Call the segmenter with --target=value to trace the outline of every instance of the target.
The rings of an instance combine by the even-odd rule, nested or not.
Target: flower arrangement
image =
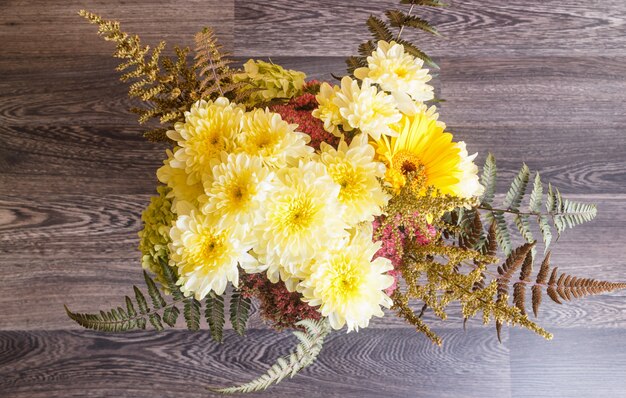
[[[277,330],[291,330],[300,342],[290,356],[278,360],[264,376],[243,385],[215,390],[224,393],[257,391],[292,376],[315,360],[331,330],[354,332],[367,327],[374,317],[398,315],[437,345],[443,343],[422,318],[427,310],[444,320],[449,303],[459,302],[465,320],[480,315],[485,323],[495,322],[498,339],[504,324],[519,325],[549,339],[553,336],[527,316],[526,297],[530,295],[535,318],[545,293],[555,303],[626,287],[622,284],[572,276],[552,267],[549,248],[556,234],[595,218],[596,206],[564,199],[556,187],[544,185],[538,172],[531,181],[530,169],[523,164],[500,205],[495,202],[496,160],[488,155],[481,174],[464,142],[456,141],[439,117],[429,68],[438,68],[419,48],[401,36],[406,28],[438,34],[434,27],[412,13],[419,6],[441,7],[439,0],[411,1],[408,11],[387,11],[385,20],[373,16],[366,22],[374,38],[359,46],[359,55],[347,59],[348,74],[332,82],[307,81],[304,73],[285,69],[271,62],[250,60],[236,69],[208,27],[196,35],[195,63],[186,61],[190,50],[176,48],[174,58],[163,56],[164,42],[150,50],[138,37],[122,32],[118,23],[81,10],[80,14],[99,27],[100,35],[116,44],[115,57],[122,59],[122,80],[131,82],[129,95],[144,102],[144,108],[134,108],[141,124],[156,119],[161,124],[145,132],[147,139],[166,143],[164,164],[156,172],[160,186],[142,215],[144,229],[139,233],[145,281],[151,304],[135,285],[133,298],[126,296],[124,306],[89,315],[66,310],[70,318],[86,328],[114,332],[134,329],[174,327],[182,311],[187,329],[198,330],[204,317],[214,340],[221,343],[225,324],[225,295],[230,297],[229,319],[235,332],[243,335],[254,302],[266,322]],[[530,223],[536,221],[545,252],[541,261]],[[518,245],[508,221],[513,221],[522,243]],[[531,279],[535,262],[541,265]]]

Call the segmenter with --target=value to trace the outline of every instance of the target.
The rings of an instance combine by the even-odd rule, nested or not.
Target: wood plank
[[[213,396],[205,391],[206,386],[224,386],[236,382],[244,382],[259,375],[280,356],[286,354],[295,341],[293,337],[271,331],[252,330],[245,339],[227,331],[224,343],[219,345],[211,341],[207,333],[174,332],[150,333],[146,332],[111,335],[83,332],[52,331],[32,332],[0,332],[0,392],[11,397],[77,397],[86,395],[126,397],[147,396],[150,391],[158,391],[161,397],[200,397]],[[434,346],[407,329],[393,330],[363,330],[357,333],[346,334],[341,332],[331,334],[317,362],[293,379],[287,379],[274,388],[256,396],[279,397],[303,396],[310,397],[402,397],[418,395],[422,397],[458,397],[510,396],[509,349],[484,331],[442,331],[448,342],[441,348]]]
[[[31,194],[23,198],[13,197],[0,200],[0,265],[4,271],[0,278],[3,293],[0,297],[0,308],[4,309],[0,329],[57,329],[78,328],[65,315],[62,304],[68,304],[74,311],[91,312],[119,305],[124,296],[131,293],[132,284],[143,285],[140,269],[137,232],[141,229],[140,216],[142,209],[149,201],[149,195],[104,195],[90,194],[88,185],[83,194],[63,195]],[[591,200],[599,202],[600,212],[596,221],[565,233],[553,250],[553,265],[573,275],[626,282],[626,269],[623,265],[623,251],[622,242],[626,240],[626,230],[622,227],[626,222],[625,197],[600,197],[572,196],[573,200]],[[539,322],[548,328],[588,326],[601,327],[626,327],[626,314],[623,304],[626,290],[611,294],[579,300],[559,306],[546,300],[541,310]],[[459,306],[452,305],[449,320],[441,321],[427,313],[426,319],[436,327],[457,329],[463,327]],[[373,327],[405,327],[404,322],[391,315],[374,321]],[[478,319],[469,326],[482,327]]]
[[[170,45],[193,46],[193,35],[205,26],[212,26],[228,47],[232,48],[233,40],[234,0],[187,0],[183,6],[175,0],[150,0],[137,3],[120,0],[101,2],[87,2],[79,0],[49,0],[43,1],[7,0],[0,3],[0,36],[3,37],[2,52],[4,56],[41,55],[62,55],[69,58],[85,54],[112,53],[111,43],[106,43],[96,35],[97,29],[76,14],[82,8],[100,15],[106,19],[116,20],[121,23],[122,29],[132,34],[139,34],[144,44],[156,45],[161,40],[166,40]],[[168,53],[172,53],[172,47],[168,47]]]
[[[508,345],[510,352],[512,397],[622,397],[626,388],[626,380],[623,375],[626,364],[626,341],[623,328],[598,330],[593,329],[555,330],[555,340],[547,342],[534,339],[526,333],[511,330]]]
[[[427,52],[436,56],[445,55],[501,56],[518,55],[531,56],[540,55],[570,55],[574,52],[590,56],[625,55],[626,25],[622,22],[626,16],[626,5],[622,0],[592,1],[562,0],[534,1],[515,0],[503,2],[498,0],[452,0],[447,2],[450,6],[444,9],[420,9],[417,14],[433,22],[444,38],[421,35],[417,40]],[[235,53],[258,56],[299,55],[353,55],[359,44],[369,38],[365,23],[370,14],[381,15],[384,10],[398,8],[398,1],[390,0],[354,3],[331,0],[322,0],[315,3],[279,0],[270,2],[256,0],[252,1],[236,1],[235,16],[237,23],[235,27]]]

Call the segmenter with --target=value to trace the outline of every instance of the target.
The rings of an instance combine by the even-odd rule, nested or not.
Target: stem
[[[399,40],[401,35],[403,32],[405,25],[402,25],[400,28],[400,29],[396,38],[396,40]],[[410,16],[416,4],[412,3],[407,15]]]

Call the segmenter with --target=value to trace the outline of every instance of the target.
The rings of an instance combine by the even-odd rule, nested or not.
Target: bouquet
[[[142,215],[143,229],[139,234],[147,293],[136,287],[121,307],[86,315],[66,309],[69,317],[85,328],[118,333],[134,329],[174,327],[181,314],[187,329],[198,330],[203,317],[215,342],[221,342],[226,319],[225,296],[229,296],[229,319],[235,332],[243,336],[252,307],[258,308],[265,321],[276,330],[290,330],[300,342],[288,357],[279,358],[264,376],[240,386],[213,389],[223,393],[258,391],[295,374],[315,360],[330,332],[355,332],[368,326],[373,317],[399,316],[436,345],[443,343],[422,317],[428,311],[445,320],[449,304],[459,303],[464,319],[480,316],[485,324],[493,322],[499,339],[503,324],[518,325],[549,339],[553,336],[529,317],[526,301],[529,297],[536,318],[545,295],[556,303],[624,288],[626,284],[601,281],[569,275],[552,266],[549,248],[565,230],[594,219],[596,206],[564,199],[558,190],[523,164],[501,202],[496,200],[497,161],[490,153],[480,173],[464,142],[456,141],[439,117],[429,69],[438,66],[402,33],[407,29],[437,34],[435,27],[413,13],[421,6],[441,7],[439,0],[408,0],[409,10],[389,10],[383,19],[372,15],[366,22],[373,37],[359,46],[358,55],[347,59],[347,74],[332,82],[307,81],[304,73],[286,69],[274,63],[251,59],[237,69],[208,27],[197,34],[194,61],[188,61],[189,48],[175,48],[175,57],[163,56],[164,42],[152,49],[121,30],[120,25],[83,10],[79,14],[98,26],[100,35],[117,45],[114,56],[121,59],[121,80],[130,83],[129,95],[142,105],[133,109],[142,124],[158,120],[145,134],[147,139],[164,143],[164,164],[156,172],[160,185]]]

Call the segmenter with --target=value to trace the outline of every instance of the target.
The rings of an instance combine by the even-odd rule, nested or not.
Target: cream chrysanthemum
[[[484,191],[484,187],[481,185],[478,174],[478,168],[474,161],[477,155],[477,152],[470,156],[468,153],[465,142],[459,141],[456,146],[460,149],[461,163],[460,168],[462,172],[458,186],[459,196],[467,198],[474,197],[478,197],[482,195]]]
[[[240,146],[240,150],[250,155],[260,157],[265,165],[276,168],[282,168],[291,165],[296,165],[299,159],[307,156],[313,152],[313,148],[307,145],[310,140],[309,136],[303,133],[295,131],[296,125],[290,124],[283,120],[279,114],[271,112],[267,109],[256,109],[244,115],[243,133],[236,138]]]
[[[325,143],[321,144],[320,160],[326,166],[328,174],[340,187],[338,199],[344,206],[344,219],[350,226],[355,225],[363,221],[373,221],[374,217],[380,215],[389,198],[382,188],[379,180],[385,177],[385,165],[374,160],[375,150],[368,142],[368,136],[363,133],[354,138],[349,146],[342,140],[336,149]]]
[[[357,81],[345,76],[341,82],[341,90],[337,92],[334,102],[339,108],[341,116],[347,121],[344,124],[344,130],[358,129],[362,132],[369,135],[375,140],[379,139],[381,135],[397,135],[389,126],[400,120],[402,116],[397,108],[393,97],[371,85],[371,81],[368,79],[363,80],[360,87]]]
[[[321,120],[324,124],[324,129],[336,136],[340,136],[339,126],[343,124],[344,120],[341,114],[338,106],[334,103],[337,93],[341,89],[337,86],[332,86],[325,82],[320,85],[320,92],[315,96],[319,106],[312,112],[313,116]]]
[[[417,101],[425,102],[434,99],[433,87],[427,84],[431,79],[428,69],[423,69],[423,60],[415,57],[405,52],[404,46],[395,42],[379,41],[377,49],[371,55],[367,57],[368,66],[356,69],[353,74],[359,79],[371,79],[374,83],[379,84],[382,89],[389,92],[398,92],[407,94]]]
[[[346,324],[349,331],[367,327],[372,316],[384,316],[381,306],[388,308],[392,305],[392,300],[383,292],[394,283],[393,277],[385,274],[394,268],[390,260],[382,257],[371,260],[381,246],[380,242],[372,243],[372,231],[370,227],[356,233],[352,239],[344,246],[336,250],[329,251],[323,259],[319,261],[313,274],[301,283],[303,299],[312,306],[320,306],[319,310],[321,314],[329,319],[332,328],[340,329]]]
[[[188,208],[198,205],[198,199],[204,192],[203,188],[201,183],[195,183],[190,185],[188,182],[188,175],[183,168],[172,167],[172,163],[177,163],[174,159],[175,153],[181,150],[180,147],[175,147],[173,153],[170,149],[166,150],[167,157],[163,163],[164,165],[157,170],[157,177],[159,181],[171,188],[166,197],[173,199],[173,209],[178,214],[187,214]]]
[[[180,122],[175,124],[175,130],[170,130],[167,134],[169,138],[177,142],[181,149],[176,152],[174,158],[171,162],[172,167],[184,169],[188,176],[188,184],[192,185],[201,182],[205,176],[210,175],[212,167],[220,159],[222,152],[231,152],[234,148],[235,137],[240,134],[243,111],[238,105],[230,103],[228,99],[221,97],[214,101],[208,101],[200,100],[193,105],[190,111],[185,113],[185,123]]]
[[[196,211],[191,211],[189,215],[179,216],[175,224],[170,231],[170,265],[177,267],[179,276],[177,284],[181,286],[181,291],[187,296],[194,295],[195,299],[202,300],[211,290],[220,295],[224,293],[227,283],[231,282],[236,288],[238,284],[238,263],[244,267],[257,261],[248,252],[250,248],[243,245],[238,238],[228,229],[217,230],[212,219]]]
[[[243,153],[224,155],[224,162],[213,167],[213,180],[205,182],[205,190],[207,194],[202,210],[205,214],[210,215],[215,219],[217,228],[229,228],[244,241],[249,239],[255,227],[263,219],[262,205],[272,186],[270,182],[272,174],[263,164],[260,158]]]
[[[264,263],[269,265],[268,276],[274,283],[277,279],[276,266],[294,267],[311,259],[321,250],[333,242],[347,235],[345,223],[342,216],[342,207],[338,200],[340,187],[327,174],[324,165],[316,161],[303,162],[298,168],[287,168],[276,171],[277,179],[273,192],[266,201],[266,219],[258,226],[260,245],[254,251],[264,256]],[[291,274],[297,273],[292,269]]]

